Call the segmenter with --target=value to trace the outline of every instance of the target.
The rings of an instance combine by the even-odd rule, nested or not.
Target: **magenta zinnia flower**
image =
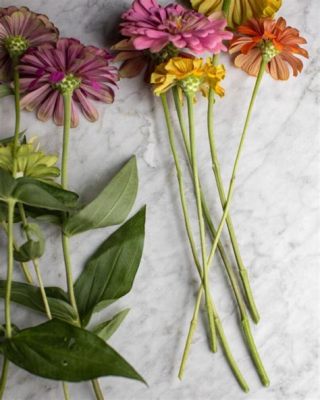
[[[107,103],[112,103],[114,99],[114,92],[109,85],[115,85],[118,77],[116,68],[109,65],[109,61],[112,57],[108,51],[91,46],[85,46],[75,39],[65,38],[59,40],[54,48],[42,48],[33,50],[24,55],[21,60],[20,70],[21,76],[21,89],[25,94],[21,101],[21,106],[29,111],[37,110],[37,116],[40,120],[45,121],[52,117],[57,125],[63,125],[64,116],[63,99],[63,92],[72,91],[72,127],[77,126],[79,121],[78,106],[87,119],[92,122],[98,120],[98,112],[91,100],[101,101]]]
[[[59,33],[57,29],[49,20],[45,15],[35,13],[24,7],[18,8],[13,6],[6,8],[0,8],[0,79],[5,80],[11,79],[12,73],[12,60],[20,58],[29,48],[52,45],[57,41]]]
[[[226,19],[217,19],[213,16],[207,17],[193,10],[189,10],[180,5],[174,4],[170,4],[164,7],[160,6],[156,0],[135,0],[130,9],[122,15],[123,21],[121,24],[121,33],[125,36],[133,38],[133,44],[137,50],[149,50],[154,53],[159,52],[168,45],[172,45],[179,49],[187,49],[198,54],[208,51],[215,54],[227,50],[222,41],[232,39],[232,32],[225,31],[226,23]]]

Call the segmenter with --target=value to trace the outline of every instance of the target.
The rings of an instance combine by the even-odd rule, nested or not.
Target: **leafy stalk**
[[[7,204],[8,206],[8,218],[7,253],[7,275],[6,284],[5,307],[6,337],[9,338],[12,336],[11,321],[11,311],[10,307],[11,293],[14,260],[13,257],[13,230],[14,216],[15,200],[9,200]],[[19,58],[15,57],[13,61],[14,94],[15,106],[15,128],[13,144],[13,177],[15,177],[17,169],[17,160],[16,155],[19,144],[20,118],[20,89],[19,72],[18,68]],[[5,389],[7,378],[8,362],[5,357],[2,368],[1,385],[0,389],[1,399]]]
[[[63,189],[68,189],[68,155],[70,136],[71,121],[72,101],[72,91],[67,91],[63,93],[64,109],[64,117],[63,140],[62,162],[61,171],[61,184]],[[67,282],[68,293],[71,304],[77,316],[78,322],[78,326],[82,326],[81,325],[79,314],[74,290],[71,259],[70,254],[69,243],[69,239],[62,230],[62,246],[65,265]],[[99,384],[98,380],[94,380],[92,383],[97,400],[103,400],[103,396]]]
[[[202,281],[202,271],[200,263],[198,259],[191,226],[185,194],[181,168],[179,159],[175,144],[173,127],[171,121],[166,95],[162,95],[161,98],[168,132],[169,140],[176,168],[179,186],[180,197],[185,220],[185,224],[193,256],[199,275]],[[223,330],[216,308],[212,299],[210,297],[210,304],[215,322],[217,327],[217,332],[218,334],[227,359],[232,370],[237,380],[244,391],[248,391],[249,390],[248,386],[239,369],[232,355]],[[194,311],[189,330],[179,371],[179,379],[183,378],[186,362],[189,354],[193,336],[197,325],[198,317],[203,291],[203,285],[201,284],[198,294]]]

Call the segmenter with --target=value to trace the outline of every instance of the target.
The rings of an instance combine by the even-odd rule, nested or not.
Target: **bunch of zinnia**
[[[7,267],[6,280],[0,280],[0,297],[5,298],[5,323],[1,328],[4,335],[1,342],[1,352],[3,359],[0,383],[0,396],[1,400],[5,390],[10,362],[38,376],[63,381],[63,394],[65,399],[71,399],[66,382],[91,381],[96,398],[104,399],[97,377],[115,375],[143,381],[142,377],[116,352],[105,342],[125,317],[127,310],[122,311],[113,318],[112,329],[108,328],[110,321],[105,321],[92,330],[85,329],[96,307],[113,302],[130,291],[142,256],[144,233],[145,209],[141,210],[102,244],[98,251],[93,253],[76,282],[73,281],[69,239],[73,234],[123,223],[133,205],[137,191],[138,180],[135,159],[131,159],[96,198],[90,203],[80,207],[77,194],[68,190],[68,157],[70,138],[70,129],[79,125],[79,110],[91,123],[99,119],[95,102],[112,103],[119,71],[110,64],[112,57],[109,50],[85,45],[73,38],[59,38],[59,31],[45,15],[35,13],[24,7],[0,8],[0,67],[1,97],[14,94],[15,116],[15,127],[13,136],[0,140],[0,224],[7,234]],[[67,285],[67,292],[57,287],[45,288],[39,260],[45,252],[45,236],[37,222],[31,222],[31,218],[40,218],[60,226]],[[53,119],[57,126],[63,126],[63,142],[61,170],[56,166],[58,159],[56,155],[46,154],[34,139],[28,141],[20,127],[21,109],[36,111],[37,117],[42,121]],[[20,330],[13,322],[11,311],[11,300],[45,315],[48,321],[40,325]],[[15,262],[20,264],[26,283],[12,281]],[[21,244],[15,238],[15,223],[20,223],[25,242]],[[111,242],[116,251],[114,255],[107,253]],[[31,261],[37,281],[33,278],[28,266]],[[94,272],[95,260],[99,257],[103,260]],[[125,249],[125,242],[128,235],[132,248]],[[121,290],[117,279],[114,275],[121,276]],[[126,262],[118,255],[123,252]],[[55,181],[61,174],[61,183]],[[57,266],[49,266],[57,271]],[[127,259],[132,261],[128,266]]]
[[[296,55],[308,57],[308,52],[299,46],[305,43],[298,30],[287,26],[283,18],[276,19],[272,18],[281,6],[280,0],[190,0],[191,10],[177,4],[159,5],[156,0],[135,0],[129,10],[122,15],[120,31],[124,38],[113,48],[118,51],[116,60],[121,62],[120,73],[127,77],[137,76],[145,67],[147,81],[152,84],[154,94],[161,97],[170,145],[177,173],[181,204],[187,236],[195,266],[199,274],[200,286],[180,366],[179,377],[183,376],[194,333],[197,326],[200,307],[204,296],[209,329],[210,347],[214,353],[217,349],[218,336],[229,364],[239,384],[244,391],[248,391],[249,387],[231,353],[211,291],[208,273],[217,250],[220,254],[238,307],[241,326],[251,358],[263,385],[269,386],[269,379],[252,336],[248,311],[254,323],[258,323],[260,318],[250,285],[247,270],[242,259],[236,235],[229,212],[235,186],[235,177],[246,136],[253,107],[264,72],[269,72],[274,79],[288,80],[290,66],[295,77],[302,69],[302,62]],[[235,64],[249,74],[257,77],[255,84],[236,156],[228,190],[223,185],[213,129],[213,110],[216,94],[221,97],[225,94],[220,82],[225,78],[225,67],[219,63],[219,54],[229,50],[230,54],[238,53],[234,60]],[[200,178],[197,157],[197,138],[194,105],[199,91],[207,98],[208,108],[207,123],[213,173],[217,187],[222,208],[222,217],[215,228]],[[172,93],[193,184],[197,215],[200,249],[199,253],[184,187],[184,177],[176,144],[175,131],[166,95]],[[224,245],[219,238],[226,223],[238,270],[236,274]],[[184,109],[186,103],[189,124],[184,121]],[[211,247],[207,248],[207,233],[211,234]]]

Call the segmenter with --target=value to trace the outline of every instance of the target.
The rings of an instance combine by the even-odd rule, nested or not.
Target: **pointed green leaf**
[[[103,302],[111,302],[127,294],[131,289],[141,258],[144,244],[145,224],[145,206],[140,211],[104,241],[87,262],[83,271],[75,283],[75,293],[77,301],[79,313],[84,324],[88,322],[94,309]]]
[[[93,332],[104,340],[107,341],[116,331],[120,326],[130,310],[131,309],[127,308],[118,313],[110,320],[101,323],[96,326],[92,329]]]
[[[18,282],[12,282],[12,287],[11,300],[14,302],[34,310],[38,312],[45,313],[45,309],[40,290],[38,287],[29,284]],[[51,312],[54,317],[74,324],[77,320],[77,317],[72,307],[68,302],[68,296],[59,288],[45,288]],[[0,297],[5,298],[5,289],[6,281],[0,279]]]
[[[119,376],[137,380],[144,382],[143,378],[112,348],[108,345],[100,338],[94,334],[81,328],[70,325],[62,321],[55,319],[35,327],[22,330],[13,337],[4,341],[3,346],[4,356],[8,358],[13,363],[35,375],[50,379],[76,382],[89,380],[104,376]]]
[[[77,206],[78,196],[76,193],[65,190],[59,187],[42,182],[32,178],[23,178],[17,179],[17,184],[15,189],[12,194],[12,197],[18,201],[31,206],[55,210],[67,211]]]
[[[138,186],[138,180],[136,158],[132,157],[118,173],[113,178],[98,196],[90,203],[78,212],[69,217],[64,226],[64,233],[69,236],[92,229],[105,227],[122,223],[128,215],[134,203],[136,197]]]
[[[78,195],[73,192],[65,190],[57,186],[51,185],[29,177],[25,177],[17,179],[13,178],[10,173],[0,168],[0,200],[7,201],[10,199],[35,207],[40,207],[53,210],[68,211],[77,207]]]

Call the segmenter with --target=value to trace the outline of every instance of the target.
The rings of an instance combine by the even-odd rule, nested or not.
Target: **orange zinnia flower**
[[[287,26],[285,19],[280,17],[277,21],[269,18],[255,19],[251,19],[245,24],[238,27],[237,30],[238,35],[231,41],[229,52],[234,53],[240,52],[241,54],[237,55],[234,61],[236,66],[242,69],[250,75],[257,76],[263,58],[267,62],[266,70],[275,80],[287,80],[290,76],[288,65],[292,68],[294,77],[302,71],[303,63],[295,54],[308,58],[308,52],[298,45],[307,43],[305,39],[301,37],[297,29]]]

